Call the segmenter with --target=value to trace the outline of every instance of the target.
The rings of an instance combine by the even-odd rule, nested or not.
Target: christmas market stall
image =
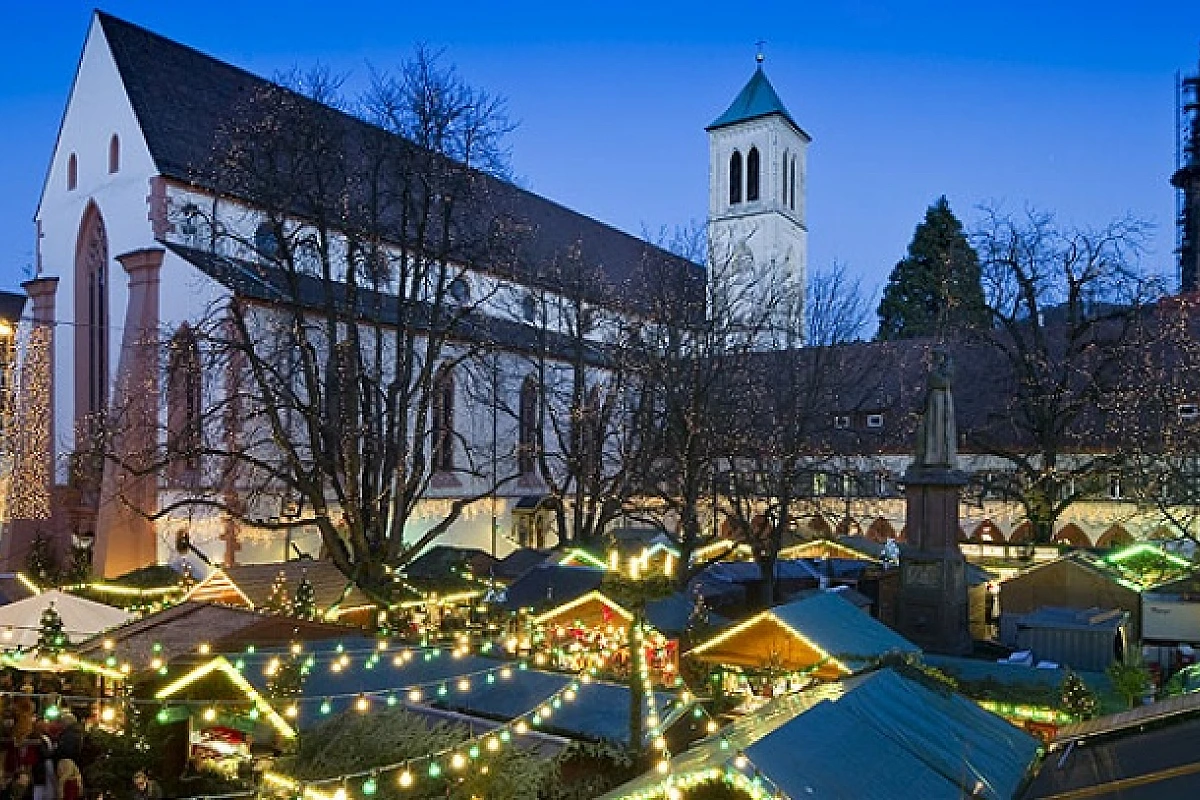
[[[710,681],[716,681],[724,694],[745,695],[752,708],[756,699],[800,690],[814,680],[825,681],[834,680],[863,671],[890,654],[917,655],[920,649],[836,593],[818,592],[759,613],[729,628],[688,652],[686,657],[711,668]]]
[[[203,602],[212,602],[278,613],[294,613],[298,616],[316,616],[328,621],[361,626],[375,625],[377,609],[367,596],[343,575],[331,561],[298,560],[284,562],[227,566],[216,569],[192,588],[185,599]],[[304,603],[308,609],[297,609],[297,603]]]
[[[529,622],[529,638],[535,664],[571,672],[587,670],[595,674],[623,679],[629,677],[632,661],[629,634],[635,615],[596,589],[531,618]],[[645,630],[642,644],[652,683],[673,686],[678,675],[678,640],[669,638],[650,626],[643,626]]]
[[[638,778],[602,796],[601,800],[685,797],[697,785],[733,786],[756,798],[848,797],[863,798],[910,797],[951,800],[966,797],[1006,800],[1017,795],[1038,756],[1037,740],[955,693],[934,688],[894,669],[883,669],[773,699],[758,710],[741,717]]]

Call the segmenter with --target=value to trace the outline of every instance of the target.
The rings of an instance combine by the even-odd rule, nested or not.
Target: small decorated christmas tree
[[[310,620],[316,616],[315,596],[315,589],[305,570],[297,587],[291,611],[292,615],[303,619]]]
[[[39,636],[37,647],[40,653],[50,655],[56,655],[60,653],[66,648],[68,641],[63,629],[63,622],[61,616],[52,601],[41,614]]]
[[[304,682],[307,675],[307,668],[298,647],[293,645],[287,657],[274,660],[268,665],[266,689],[267,696],[274,702],[289,701],[298,697],[303,693]]]
[[[262,608],[269,612],[279,614],[287,614],[291,612],[291,605],[287,588],[287,579],[285,571],[281,569],[276,576],[273,582],[269,594]]]
[[[1099,708],[1097,699],[1095,695],[1075,672],[1069,670],[1062,685],[1060,704],[1063,710],[1080,720],[1089,720],[1096,716]]]

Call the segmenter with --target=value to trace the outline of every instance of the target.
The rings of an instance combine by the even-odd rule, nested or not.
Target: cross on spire
[[[766,40],[760,39],[755,42],[756,48],[756,62],[760,64],[766,59],[763,51],[763,46],[767,43]]]

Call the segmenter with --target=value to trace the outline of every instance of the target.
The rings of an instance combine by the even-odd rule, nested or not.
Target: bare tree
[[[1148,226],[1132,218],[1119,219],[1097,230],[1060,227],[1051,215],[1032,211],[1019,218],[989,209],[973,240],[980,258],[991,327],[974,333],[970,341],[991,374],[981,376],[991,397],[999,399],[982,427],[970,433],[971,446],[1010,465],[1003,474],[993,475],[985,489],[1021,504],[1037,544],[1051,541],[1056,520],[1077,500],[1094,494],[1110,473],[1121,470],[1125,453],[1117,407],[1123,373],[1132,365],[1148,301],[1156,296],[1156,283],[1140,273],[1138,261]]]
[[[205,397],[164,435],[156,461],[123,466],[168,472],[178,491],[154,515],[209,509],[245,526],[278,531],[304,525],[316,527],[326,553],[344,574],[373,597],[386,602],[394,572],[450,528],[470,504],[491,493],[510,476],[496,475],[475,447],[476,420],[463,418],[464,398],[486,394],[489,381],[480,357],[505,343],[503,330],[490,322],[485,309],[496,289],[467,267],[511,268],[518,235],[490,176],[506,164],[502,143],[509,126],[502,101],[471,88],[427,50],[421,49],[396,75],[377,73],[356,117],[337,110],[338,83],[320,71],[300,77],[298,90],[268,83],[233,110],[209,164],[197,165],[197,183],[210,191],[175,213],[197,246],[178,250],[232,291],[214,301],[207,315],[168,337],[174,348],[187,347],[193,363],[168,354],[167,406],[181,383],[172,377],[186,363],[202,374]]]
[[[836,266],[810,276],[804,314],[794,313],[791,326],[805,346],[748,356],[753,391],[744,396],[749,402],[736,417],[729,419],[728,450],[721,482],[724,505],[736,537],[750,545],[761,574],[762,604],[769,607],[775,600],[775,578],[778,555],[802,516],[816,512],[821,494],[853,493],[856,478],[842,454],[850,452],[844,439],[854,433],[835,429],[834,416],[847,411],[852,398],[872,396],[867,387],[876,381],[880,370],[874,368],[875,350],[868,346],[850,346],[862,337],[870,310],[857,283],[848,279],[843,268]]]
[[[735,249],[708,240],[704,229],[694,228],[677,232],[667,246],[695,263],[703,259],[709,266],[706,286],[678,274],[675,265],[663,262],[653,276],[645,294],[652,307],[635,341],[640,376],[635,427],[643,454],[637,516],[656,525],[679,546],[681,567],[675,578],[681,586],[704,565],[692,559],[697,550],[717,537],[714,497],[719,463],[730,451],[728,420],[744,412],[751,387],[750,356],[775,334],[774,325],[796,300],[763,265],[747,265]],[[703,522],[706,508],[713,523],[705,529]]]

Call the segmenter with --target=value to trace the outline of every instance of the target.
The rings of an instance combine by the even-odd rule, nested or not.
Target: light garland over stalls
[[[590,674],[582,673],[567,685],[548,696],[532,709],[487,732],[471,736],[462,742],[422,756],[332,777],[305,781],[273,771],[264,772],[264,781],[279,792],[316,800],[347,800],[348,792],[345,787],[349,782],[362,779],[361,792],[364,797],[370,797],[378,791],[379,779],[395,774],[396,786],[404,790],[414,789],[425,779],[434,779],[463,772],[485,753],[494,753],[511,743],[516,736],[522,736],[539,727],[566,703],[575,701],[583,685],[591,683]],[[342,784],[340,788],[331,794],[314,787]]]

